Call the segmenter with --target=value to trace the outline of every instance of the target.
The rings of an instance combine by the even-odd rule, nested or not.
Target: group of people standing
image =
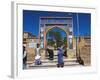
[[[67,50],[65,46],[62,46],[58,48],[57,51],[58,51],[57,54],[57,58],[58,62],[57,67],[64,67],[64,56],[67,57]],[[42,64],[40,52],[40,45],[38,43],[37,45],[35,59],[35,65],[41,65]],[[54,48],[52,46],[48,45],[46,51],[48,52],[49,60],[54,60]],[[23,64],[24,66],[23,67],[27,65],[26,61],[27,61],[26,47],[24,45],[23,48]]]

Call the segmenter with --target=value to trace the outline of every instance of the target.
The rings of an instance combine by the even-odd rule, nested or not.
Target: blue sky
[[[76,15],[78,14],[74,13],[69,14],[69,12],[53,12],[49,11],[51,12],[47,11],[35,11],[27,10],[23,10],[23,32],[31,32],[33,35],[38,36],[39,32],[39,17],[47,17],[45,16],[52,17],[64,17],[71,16],[73,19],[73,31],[75,36],[79,35],[78,34],[77,29],[77,16]],[[91,14],[89,13],[78,13],[79,19],[79,31],[81,36],[91,35]],[[64,33],[63,31],[62,34]]]

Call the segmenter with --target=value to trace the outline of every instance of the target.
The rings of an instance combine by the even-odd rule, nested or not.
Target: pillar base
[[[73,49],[68,49],[67,52],[68,58],[75,58],[76,57],[75,53],[77,52]]]
[[[45,50],[46,49],[42,49],[40,50],[41,58],[42,60],[46,59],[46,54],[44,53],[46,53]]]

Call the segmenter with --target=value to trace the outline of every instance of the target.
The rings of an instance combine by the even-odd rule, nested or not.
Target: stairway
[[[34,60],[33,62],[28,62],[28,67],[29,69],[38,68],[46,68],[53,67],[57,67],[57,54],[54,54],[54,60],[49,60],[48,57],[46,59],[42,60],[42,64],[40,65],[35,65],[35,64]],[[79,66],[79,63],[76,62],[77,59],[75,58],[68,58],[64,57],[64,67],[67,66]]]

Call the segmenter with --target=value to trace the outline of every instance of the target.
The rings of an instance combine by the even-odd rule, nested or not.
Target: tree
[[[48,36],[49,36],[49,38],[51,38],[51,41],[48,42],[51,43],[53,46],[55,46],[55,43],[56,43],[56,45],[58,47],[61,46],[63,41],[62,39],[61,33],[59,31],[52,31],[52,30],[48,32]],[[54,43],[54,42],[56,42]],[[54,44],[53,43],[54,43]]]
[[[65,44],[67,44],[67,37],[64,37],[63,42]]]

